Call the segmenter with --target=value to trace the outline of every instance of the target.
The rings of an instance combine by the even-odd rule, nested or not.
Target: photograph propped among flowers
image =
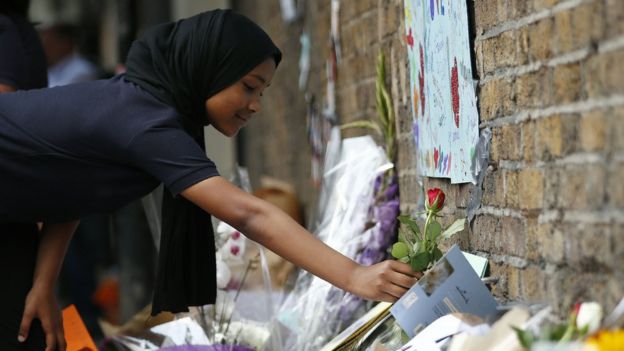
[[[405,215],[398,216],[398,219],[402,225],[399,229],[398,242],[392,245],[391,255],[402,262],[409,263],[414,271],[419,272],[424,272],[443,256],[442,251],[438,248],[438,243],[441,238],[447,239],[464,229],[465,219],[457,219],[449,226],[443,230],[441,224],[437,221],[440,211],[444,208],[445,194],[440,188],[432,188],[427,191],[427,197],[425,203],[425,212],[426,218],[422,232],[415,218]]]

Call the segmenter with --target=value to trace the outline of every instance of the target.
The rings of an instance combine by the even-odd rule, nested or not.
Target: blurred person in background
[[[77,39],[78,29],[76,26],[66,23],[58,23],[40,30],[40,34],[48,65],[48,84],[51,87],[64,85],[98,79],[100,75],[100,70],[91,62],[80,55],[77,50]]]
[[[46,60],[39,37],[33,26],[28,20],[29,0],[1,0],[0,5],[0,92],[8,92],[18,90],[25,90],[47,87]]]
[[[0,272],[5,288],[0,289],[0,335],[2,350],[45,350],[45,334],[54,333],[59,340],[59,345],[64,345],[60,315],[57,314],[42,325],[41,320],[35,318],[30,325],[31,338],[21,344],[15,336],[19,330],[22,317],[24,313],[26,293],[32,288],[39,240],[37,224],[33,222],[12,222],[0,221],[0,231],[4,234],[14,233],[18,235],[0,235]],[[0,0],[0,93],[42,88],[47,86],[47,69],[46,58],[38,35],[34,27],[28,20],[29,0]]]

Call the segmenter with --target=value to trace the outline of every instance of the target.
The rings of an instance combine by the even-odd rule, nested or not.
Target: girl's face
[[[262,110],[261,99],[263,92],[270,84],[276,69],[274,58],[269,58],[257,66],[238,81],[207,99],[205,103],[206,114],[209,124],[226,136],[231,137],[235,135],[240,129],[246,125],[251,118],[253,114]]]

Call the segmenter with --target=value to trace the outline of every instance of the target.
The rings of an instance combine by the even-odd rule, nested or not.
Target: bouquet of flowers
[[[617,321],[621,318],[624,311],[624,298],[609,317],[603,319],[603,310],[600,304],[596,302],[589,302],[577,303],[569,314],[567,320],[562,323],[546,323],[540,326],[539,330],[527,330],[516,327],[512,327],[515,331],[521,345],[528,350],[547,350],[555,348],[559,350],[604,351],[617,350],[624,350],[624,329],[617,328]]]
[[[421,231],[415,219],[405,215],[399,216],[398,219],[403,225],[399,231],[398,242],[393,244],[391,254],[400,261],[410,264],[413,270],[417,272],[421,272],[426,270],[444,255],[438,247],[438,241],[442,238],[449,238],[464,229],[465,219],[459,219],[455,221],[447,228],[443,232],[441,224],[437,220],[439,213],[444,208],[445,194],[440,188],[432,188],[427,191],[427,198],[425,204],[425,209],[426,219],[423,230]]]
[[[530,350],[535,342],[544,341],[562,343],[584,339],[589,333],[593,333],[598,330],[602,316],[602,308],[597,302],[585,302],[587,303],[577,304],[574,309],[569,315],[566,323],[546,325],[541,328],[539,336],[530,331],[521,329],[517,327],[513,327],[522,346]]]

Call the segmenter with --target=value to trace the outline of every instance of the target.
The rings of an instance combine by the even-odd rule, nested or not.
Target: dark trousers
[[[27,341],[23,343],[18,343],[17,338],[24,308],[26,296],[31,289],[38,245],[38,231],[35,223],[0,223],[0,350],[6,351],[21,350],[37,351],[45,349],[45,335],[38,319],[33,320]]]

